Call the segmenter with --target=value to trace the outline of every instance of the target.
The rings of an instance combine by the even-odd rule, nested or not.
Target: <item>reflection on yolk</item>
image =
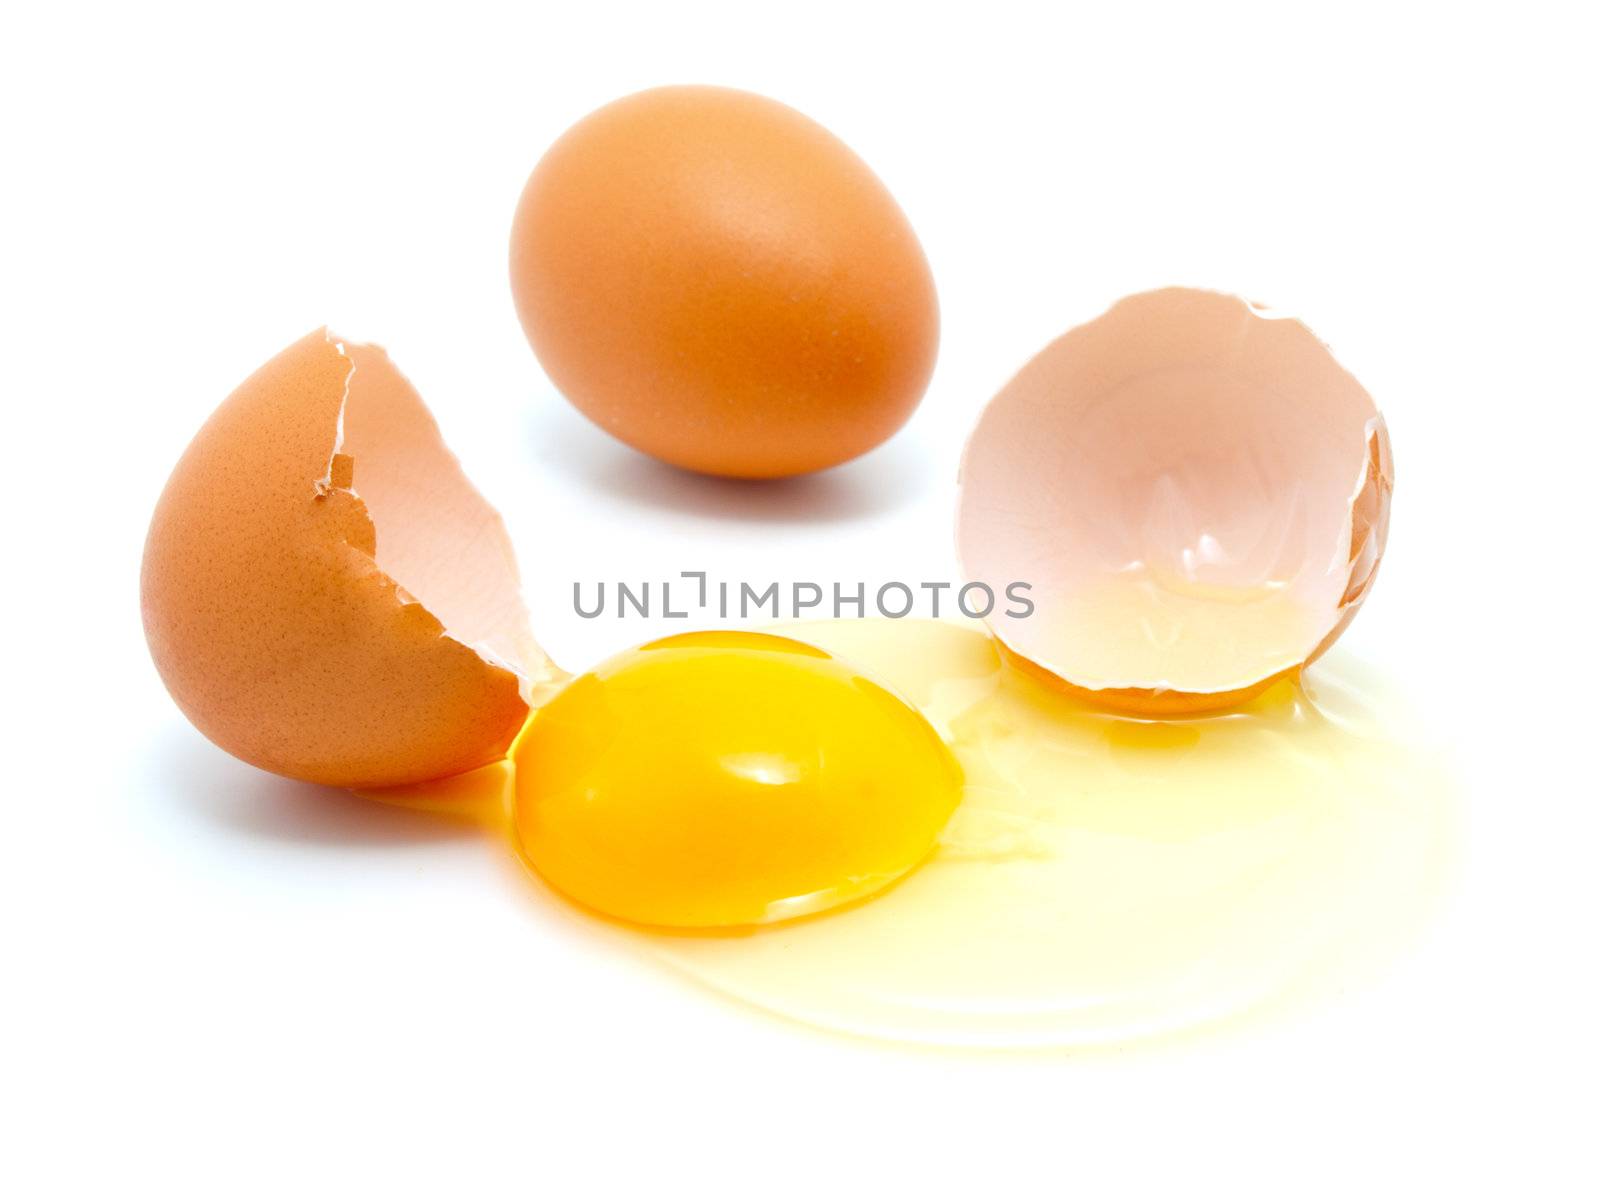
[[[557,889],[593,910],[637,923],[671,927],[726,927],[764,923],[816,912],[872,893],[909,871],[929,854],[962,794],[961,768],[929,723],[904,700],[821,649],[783,638],[748,632],[703,632],[672,637],[624,653],[576,680],[537,712],[515,747],[515,834],[528,862]]]

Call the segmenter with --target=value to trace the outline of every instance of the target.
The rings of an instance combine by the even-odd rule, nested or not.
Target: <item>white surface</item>
[[[395,5],[39,6],[0,25],[5,185],[0,191],[0,386],[6,413],[8,820],[0,839],[5,958],[0,1179],[10,1186],[502,1186],[845,1184],[1172,1186],[1594,1185],[1596,809],[1592,746],[1596,268],[1593,39],[1551,4],[1471,11],[1383,5],[967,6],[948,18],[869,5],[449,5],[402,16]],[[1388,414],[1399,469],[1394,529],[1383,577],[1345,642],[1427,702],[1463,773],[1468,826],[1457,896],[1426,947],[1389,977],[1289,1021],[1136,1054],[1015,1059],[882,1049],[790,1028],[729,1006],[558,922],[494,846],[405,816],[257,774],[203,742],[164,696],[138,631],[136,572],[146,518],[170,466],[203,417],[247,372],[319,322],[385,343],[430,400],[453,446],[512,523],[541,640],[569,668],[665,627],[573,616],[570,583],[706,569],[732,579],[948,579],[956,452],[977,407],[1034,349],[1120,294],[1174,281],[1229,289],[1303,315],[1367,384]],[[523,176],[561,128],[610,97],[669,80],[745,85],[797,105],[853,144],[889,184],[922,236],[941,289],[944,346],[930,395],[908,431],[865,461],[812,481],[752,491],[668,473],[602,438],[555,396],[520,337],[504,280],[508,220]]]

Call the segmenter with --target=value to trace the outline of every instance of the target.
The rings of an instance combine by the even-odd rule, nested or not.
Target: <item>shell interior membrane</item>
[[[516,558],[502,520],[472,484],[443,441],[430,411],[380,347],[336,340],[339,351],[351,361],[330,479],[337,486],[340,461],[349,461],[348,489],[362,501],[374,526],[373,557],[376,566],[397,583],[403,599],[417,600],[442,622],[446,634],[470,646],[488,660],[520,674],[526,699],[533,683],[550,681],[557,673],[534,640],[522,599]]]
[[[963,461],[958,543],[967,577],[1001,590],[1014,581],[1031,582],[1036,611],[1030,618],[995,617],[991,626],[1006,647],[1073,686],[1109,696],[1241,696],[1314,658],[1346,624],[1371,582],[1386,536],[1392,468],[1384,425],[1371,397],[1301,322],[1266,314],[1237,298],[1198,290],[1168,289],[1133,296],[1047,346],[991,401],[970,438]]]

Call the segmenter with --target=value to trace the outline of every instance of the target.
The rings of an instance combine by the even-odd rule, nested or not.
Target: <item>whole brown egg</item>
[[[885,441],[910,417],[928,384],[938,345],[938,309],[931,272],[913,229],[889,192],[861,159],[823,127],[783,104],[739,90],[677,85],[634,94],[595,111],[561,136],[533,170],[516,212],[511,249],[511,284],[523,328],[552,381],[579,410],[623,442],[679,467],[728,477],[776,477],[806,473],[844,462]]]

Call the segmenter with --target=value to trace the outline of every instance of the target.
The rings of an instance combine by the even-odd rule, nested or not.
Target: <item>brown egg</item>
[[[520,599],[515,562],[500,520],[464,476],[419,396],[376,347],[343,343],[320,330],[295,343],[246,380],[210,417],[180,459],[156,507],[141,570],[143,620],[152,657],[175,700],[194,724],[220,747],[263,769],[312,782],[357,787],[404,784],[458,773],[504,756],[537,691],[557,673],[531,638]]]
[[[1387,538],[1393,469],[1387,432],[1374,400],[1305,325],[1220,293],[1173,288],[1132,296],[1045,347],[989,404],[970,437],[962,464],[958,543],[967,579],[1001,590],[1018,581],[1031,584],[1032,616],[991,616],[995,636],[1024,669],[1120,710],[1164,714],[1211,710],[1243,702],[1316,659],[1349,624],[1371,587]]]
[[[513,226],[510,280],[523,327],[554,384],[592,421],[641,451],[690,470],[735,477],[773,477],[805,473],[843,462],[883,442],[907,420],[927,387],[938,344],[937,302],[929,266],[905,215],[866,164],[826,129],[784,105],[757,95],[714,87],[682,86],[640,92],[599,109],[566,132],[539,161],[522,195]]]

